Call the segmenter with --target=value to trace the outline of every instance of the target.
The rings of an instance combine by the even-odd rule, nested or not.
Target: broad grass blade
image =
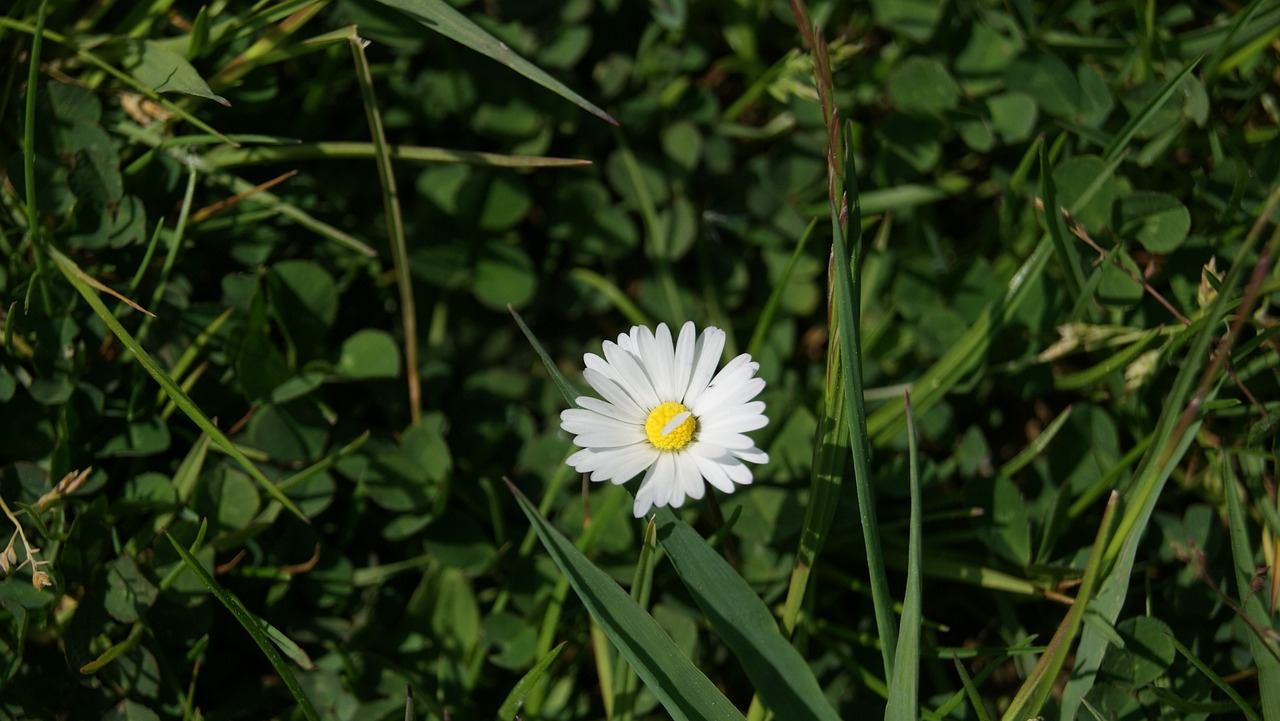
[[[541,539],[544,546],[593,617],[675,721],[744,721],[743,717],[724,696],[680,650],[666,633],[616,582],[594,565],[538,512],[534,505],[507,480],[508,486]]]
[[[166,533],[170,542],[185,564],[242,625],[260,648],[293,696],[304,716],[311,721],[319,721],[319,717],[290,669],[263,628],[259,619],[247,610],[237,597],[223,589],[190,552],[170,535]]]
[[[618,122],[608,114],[583,98],[547,73],[521,57],[443,0],[378,0],[381,4],[400,10],[427,28],[441,34],[506,66],[530,80],[548,89],[602,119],[616,126]]]
[[[776,713],[789,721],[839,721],[839,717],[827,702],[811,670],[799,653],[780,632],[772,614],[743,578],[687,524],[677,518],[670,509],[662,508],[656,512],[659,539],[689,592],[720,637],[737,657],[759,697]]]

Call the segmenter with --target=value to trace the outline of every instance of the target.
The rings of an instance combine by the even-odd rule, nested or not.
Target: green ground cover
[[[13,2],[0,11],[0,319],[0,719],[779,719],[1198,719],[1220,716],[1280,721],[1280,505],[1275,494],[1280,385],[1276,316],[1280,142],[1280,3],[885,0],[791,4],[775,0],[448,2],[441,0]],[[749,435],[769,455],[748,486],[633,518],[635,482],[591,484],[565,462],[576,449],[559,416],[588,391],[582,358],[633,327],[688,321],[725,330],[724,362],[745,351],[758,363],[769,424]]]

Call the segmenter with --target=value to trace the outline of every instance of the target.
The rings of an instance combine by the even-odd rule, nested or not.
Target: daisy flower
[[[604,358],[590,352],[584,355],[584,378],[603,399],[585,396],[575,399],[578,407],[561,412],[561,426],[581,449],[568,458],[567,463],[580,473],[590,473],[591,480],[623,484],[643,471],[645,475],[635,495],[633,513],[639,519],[653,507],[680,507],[686,498],[701,499],[706,491],[704,481],[726,493],[752,482],[752,471],[745,463],[767,463],[768,455],[743,433],[766,426],[765,403],[752,400],[764,389],[765,380],[754,377],[759,365],[747,354],[739,355],[713,376],[724,346],[725,331],[709,326],[698,337],[691,321],[683,325],[674,345],[669,327],[660,323],[656,333],[641,325],[603,344]]]

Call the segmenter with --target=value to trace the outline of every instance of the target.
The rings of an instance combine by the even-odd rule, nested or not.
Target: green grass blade
[[[1042,239],[1033,252],[1009,281],[1004,295],[989,306],[956,343],[923,374],[909,385],[914,409],[920,415],[930,408],[966,377],[984,358],[997,329],[1011,317],[1028,297],[1035,280],[1043,273],[1052,254],[1052,246],[1047,237]],[[904,429],[905,419],[901,407],[896,404],[888,404],[875,410],[867,419],[868,431],[875,445],[883,445]]]
[[[1170,634],[1165,634],[1180,655],[1225,694],[1248,721],[1263,721],[1263,719],[1235,689],[1201,660],[1197,654],[1183,644],[1175,637]]]
[[[1140,463],[1123,501],[1126,510],[1107,549],[1104,564],[1109,570],[1091,610],[1107,625],[1114,624],[1126,599],[1139,542],[1166,482],[1192,442],[1202,422],[1201,411],[1215,397],[1222,364],[1230,353],[1231,339],[1221,343],[1202,376],[1201,372],[1216,337],[1215,333],[1238,297],[1236,291],[1242,284],[1246,266],[1264,226],[1280,199],[1279,192],[1273,193],[1241,247],[1212,304],[1207,308],[1164,403],[1164,410],[1157,422],[1150,448]],[[1105,635],[1087,625],[1077,649],[1075,666],[1062,695],[1061,718],[1074,718],[1082,699],[1092,686],[1109,642]],[[1236,307],[1233,312],[1239,317],[1249,317],[1250,308]],[[1199,377],[1199,390],[1195,389]]]
[[[576,400],[581,394],[568,380],[559,369],[533,333],[526,324],[520,314],[512,306],[507,307],[517,324],[532,346],[542,361],[553,381],[562,394],[568,404],[572,407],[577,407]]]
[[[1003,716],[1003,721],[1019,721],[1036,716],[1048,698],[1071,651],[1073,642],[1079,632],[1086,610],[1104,568],[1103,557],[1116,512],[1118,494],[1113,493],[1104,512],[1086,568],[1075,601],[1059,626],[1036,665],[1019,690]]]
[[[269,495],[301,520],[307,521],[306,517],[298,507],[256,467],[204,413],[125,328],[100,299],[93,286],[94,281],[70,259],[54,248],[50,247],[51,256],[61,272],[76,289],[105,324],[160,386],[168,396],[189,418],[257,481]]]
[[[319,717],[290,669],[280,653],[259,624],[258,618],[248,611],[237,597],[223,589],[191,553],[170,535],[165,533],[170,542],[185,564],[246,630],[260,648],[297,702],[304,716],[311,721],[319,721]]]
[[[809,223],[800,237],[784,271],[781,275],[773,284],[773,288],[764,306],[761,311],[748,345],[746,352],[754,357],[758,355],[766,334],[773,325],[773,320],[785,289],[797,262],[801,256],[809,238],[817,224],[817,219],[813,218]]]
[[[1272,619],[1261,594],[1251,588],[1257,567],[1246,524],[1246,513],[1241,502],[1239,485],[1228,460],[1222,462],[1232,556],[1232,564],[1239,594],[1240,611],[1248,629],[1247,635],[1250,650],[1257,668],[1263,718],[1267,721],[1280,721],[1280,661],[1273,642],[1269,644],[1269,639],[1275,636]]]
[[[526,697],[531,690],[541,685],[547,680],[550,667],[559,657],[565,648],[566,642],[561,642],[549,652],[540,658],[536,664],[517,682],[500,707],[496,716],[497,721],[509,721],[516,718]]]
[[[610,115],[586,100],[547,73],[518,55],[505,44],[495,38],[443,0],[377,0],[382,4],[401,11],[430,30],[441,34],[506,66],[535,83],[548,89],[611,124],[619,124]]]
[[[919,714],[918,693],[919,684],[920,634],[922,619],[922,569],[923,565],[922,538],[922,505],[918,436],[908,394],[904,398],[904,408],[907,421],[911,504],[907,577],[907,587],[904,596],[893,674],[890,680],[890,694],[885,715],[886,721],[915,721]]]
[[[893,617],[893,601],[889,592],[876,512],[876,496],[870,473],[870,437],[862,373],[860,317],[861,211],[854,164],[853,125],[847,124],[840,133],[833,133],[839,140],[845,163],[832,187],[844,187],[844,193],[831,198],[836,322],[832,331],[833,342],[838,341],[841,359],[840,365],[845,411],[849,415],[848,426],[859,512],[867,559],[877,630],[880,640],[886,678],[892,678],[896,644],[896,628]],[[849,237],[847,242],[841,221],[842,201],[847,204]]]
[[[379,153],[375,143],[331,141],[248,147],[241,148],[219,147],[204,155],[203,159],[211,168],[224,169],[235,167],[317,160],[373,159]],[[520,168],[557,168],[590,166],[592,161],[580,159],[517,155],[457,150],[433,147],[394,145],[387,144],[385,148],[390,159],[397,162],[462,164],[489,167]]]
[[[1103,151],[1103,159],[1109,162],[1117,159],[1136,134],[1177,90],[1183,81],[1199,64],[1204,56],[1198,56],[1190,62],[1175,76],[1166,83],[1156,95],[1152,97],[1142,109],[1132,115],[1130,119],[1112,139]]]
[[[961,679],[965,695],[969,700],[978,721],[991,721],[991,717],[971,677],[958,657],[953,655],[953,661],[958,674]]]
[[[649,608],[649,601],[652,591],[653,572],[657,559],[657,533],[656,524],[651,517],[645,527],[639,557],[636,563],[630,595],[643,610]],[[602,677],[601,694],[609,694],[608,687],[613,689],[613,700],[605,706],[613,709],[610,718],[620,721],[632,721],[635,714],[635,705],[638,676],[632,667],[620,660],[614,670],[614,676],[606,683]]]
[[[687,524],[677,518],[670,509],[662,508],[657,511],[658,537],[687,589],[720,637],[737,657],[757,694],[770,708],[790,721],[838,721],[838,717],[826,700],[811,670],[799,653],[780,632],[772,614],[743,578]]]
[[[581,282],[602,295],[632,324],[653,327],[653,323],[643,311],[619,288],[613,283],[595,271],[585,268],[578,267],[569,271],[569,277]]]
[[[421,387],[419,372],[416,303],[410,274],[406,235],[397,186],[381,116],[374,93],[372,73],[364,50],[364,41],[355,35],[353,26],[349,40],[362,100],[374,147],[388,236],[400,305],[400,315],[408,399],[411,423],[420,423],[422,410]]]
[[[647,613],[610,577],[594,565],[538,512],[532,503],[508,481],[508,486],[542,541],[544,546],[591,614],[671,716],[678,721],[744,721],[742,716],[696,666],[685,656],[651,616]]]
[[[1064,268],[1064,279],[1066,283],[1069,297],[1079,301],[1084,283],[1084,275],[1075,245],[1068,241],[1065,225],[1058,207],[1056,188],[1052,175],[1047,146],[1045,142],[1039,142],[1040,185],[1039,190],[1043,205],[1044,221],[1059,261],[1059,265]]]

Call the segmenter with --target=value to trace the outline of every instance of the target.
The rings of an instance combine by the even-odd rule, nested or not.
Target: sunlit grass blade
[[[885,716],[886,721],[916,721],[920,709],[918,699],[922,611],[923,535],[922,506],[918,436],[908,394],[904,398],[904,408],[907,422],[910,488],[910,524],[906,590],[904,595],[893,674],[889,684],[890,694]]]
[[[838,717],[826,700],[809,666],[779,630],[776,621],[763,602],[740,575],[687,524],[677,518],[669,508],[659,508],[656,513],[658,524],[658,538],[685,586],[717,633],[738,659],[757,694],[769,708],[791,721],[837,721]]]
[[[377,0],[382,4],[401,11],[430,30],[441,34],[506,66],[535,83],[548,89],[611,124],[617,125],[617,120],[579,95],[544,71],[521,57],[443,0]]]
[[[1030,675],[1024,681],[1003,716],[1003,721],[1019,721],[1036,716],[1048,698],[1058,680],[1058,675],[1071,653],[1073,643],[1078,633],[1095,588],[1104,570],[1104,551],[1110,536],[1118,504],[1118,495],[1113,493],[1104,512],[1076,598]]]
[[[551,665],[558,659],[566,646],[566,642],[561,642],[546,654],[542,656],[528,672],[518,681],[499,708],[495,718],[499,721],[508,721],[517,717],[526,697],[532,689],[546,683]]]
[[[1262,717],[1268,721],[1280,721],[1280,659],[1274,639],[1276,635],[1272,617],[1263,599],[1263,594],[1257,592],[1252,585],[1258,567],[1246,524],[1246,514],[1240,496],[1241,490],[1230,465],[1230,460],[1224,457],[1222,462],[1233,569],[1238,591],[1240,610],[1247,629],[1248,643],[1258,675]]]
[[[616,582],[593,564],[570,542],[537,512],[533,504],[508,481],[508,486],[538,534],[544,546],[588,610],[666,710],[676,721],[743,721],[743,717],[695,665],[685,656],[651,616],[643,611]]]
[[[352,28],[349,43],[356,69],[356,75],[374,148],[384,212],[400,304],[400,315],[408,399],[411,423],[418,424],[422,413],[421,386],[419,373],[416,304],[410,272],[405,229],[396,181],[392,166],[381,115],[377,105],[370,66],[364,51],[365,41],[358,37]]]
[[[204,155],[204,160],[210,167],[218,169],[279,163],[292,163],[302,161],[373,159],[379,152],[375,143],[361,142],[327,141],[276,145],[261,145],[241,148],[219,147]],[[486,152],[456,150],[444,148],[386,144],[388,158],[398,163],[441,163],[510,168],[562,168],[591,166],[590,160],[539,156],[509,155]]]
[[[238,598],[224,589],[187,549],[170,535],[166,534],[171,544],[190,570],[245,629],[260,648],[296,701],[304,716],[311,721],[319,721],[318,715],[282,656],[261,626],[257,617],[247,610]]]
[[[178,407],[187,416],[257,481],[269,495],[301,520],[308,520],[299,508],[256,467],[204,413],[125,328],[100,299],[91,284],[90,277],[71,260],[50,246],[51,257],[64,276],[81,295],[104,323],[117,337]]]

